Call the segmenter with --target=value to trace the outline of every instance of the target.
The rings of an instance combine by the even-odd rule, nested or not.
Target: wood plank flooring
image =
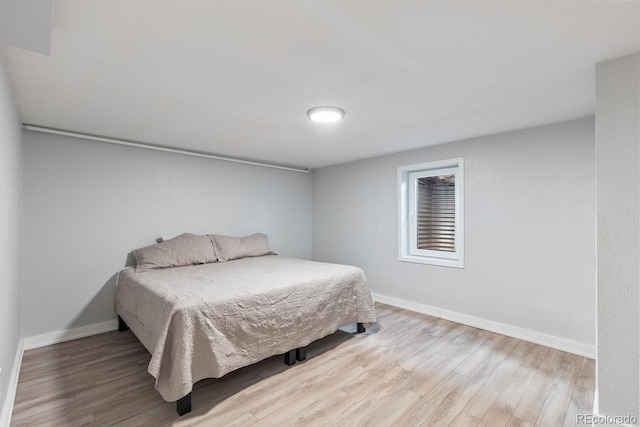
[[[340,331],[307,347],[307,360],[290,367],[285,366],[280,355],[231,373],[220,379],[203,380],[194,386],[192,412],[182,417],[177,416],[174,403],[166,403],[153,388],[154,380],[146,371],[150,356],[131,332],[111,332],[25,352],[11,426],[281,426],[546,426],[575,426],[576,414],[591,413],[594,387],[594,361],[589,359],[500,335],[381,304],[376,304],[379,321],[361,335]]]

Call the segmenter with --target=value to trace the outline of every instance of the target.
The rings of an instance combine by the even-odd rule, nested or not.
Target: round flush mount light
[[[310,120],[321,123],[330,123],[340,121],[345,116],[345,111],[341,108],[333,106],[317,106],[308,110],[307,114]]]

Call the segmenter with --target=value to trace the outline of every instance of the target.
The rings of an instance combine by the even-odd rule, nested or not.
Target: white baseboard
[[[63,331],[59,331],[26,338],[20,340],[16,354],[2,411],[0,414],[0,427],[9,427],[14,406],[18,382],[19,374],[22,362],[24,351],[58,343],[111,331],[117,330],[117,319]]]
[[[10,427],[10,423],[16,396],[19,374],[25,350],[33,349],[99,334],[112,331],[119,329],[117,320],[113,320],[62,331],[58,331],[25,338],[20,341],[16,354],[4,404],[0,413],[0,427]]]
[[[24,347],[24,341],[20,339],[14,361],[3,406],[0,415],[0,427],[9,427],[12,415],[17,390],[19,374],[23,357]]]
[[[85,337],[111,331],[117,330],[117,320],[112,320],[85,326],[63,331],[58,331],[30,337],[24,339],[24,349],[28,350],[45,346]]]
[[[595,345],[583,343],[555,336],[532,330],[464,314],[440,308],[374,293],[374,299],[379,302],[420,313],[440,318],[519,339],[552,348],[590,358],[595,359],[596,352]]]

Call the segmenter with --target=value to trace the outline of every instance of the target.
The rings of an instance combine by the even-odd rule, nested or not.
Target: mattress
[[[368,323],[376,320],[372,296],[364,273],[358,267],[309,261],[271,255],[224,262],[137,272],[130,268],[120,271],[116,292],[116,310],[152,355],[148,371],[156,379],[155,387],[166,401],[176,401],[191,392],[193,384],[204,378],[219,378],[229,372],[292,349],[305,346],[316,340],[333,333],[340,327],[355,322]]]

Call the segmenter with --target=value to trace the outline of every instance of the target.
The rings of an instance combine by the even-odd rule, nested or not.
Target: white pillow
[[[152,245],[132,251],[137,263],[135,271],[140,272],[155,269],[217,262],[217,258],[213,242],[209,236],[199,236],[187,233],[184,234],[158,244]]]
[[[209,235],[215,247],[216,254],[218,261],[227,261],[247,257],[253,257],[265,255],[276,255],[269,249],[268,236],[262,233],[258,233],[244,237],[234,237],[219,235]]]

